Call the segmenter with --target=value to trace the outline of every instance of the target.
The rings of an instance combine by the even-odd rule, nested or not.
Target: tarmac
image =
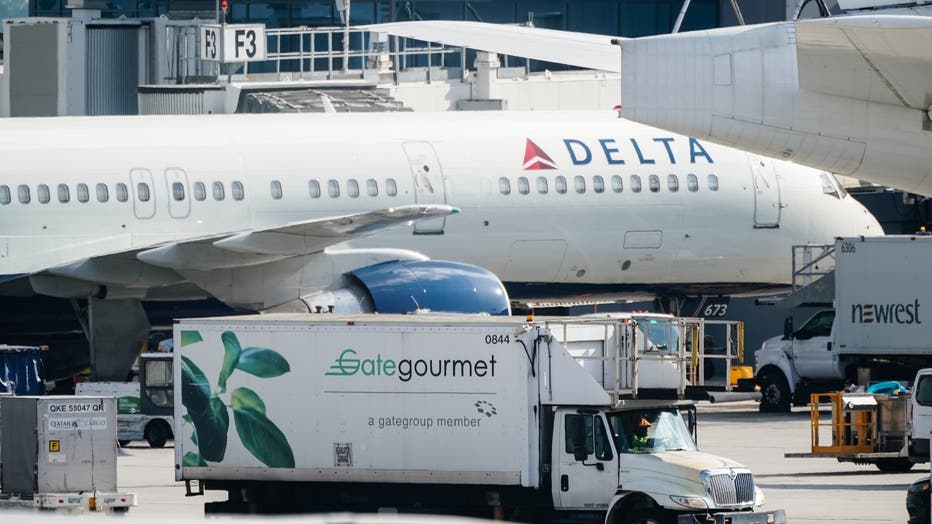
[[[795,408],[791,414],[759,414],[756,402],[740,402],[732,404],[699,404],[699,420],[698,439],[701,450],[735,459],[751,468],[758,486],[765,492],[767,499],[764,509],[785,509],[791,524],[816,524],[828,522],[903,524],[907,519],[905,504],[906,489],[911,482],[930,473],[928,464],[917,465],[908,473],[882,473],[873,466],[840,463],[833,459],[783,458],[785,452],[804,452],[810,449],[809,408]],[[158,519],[162,522],[201,520],[204,502],[225,499],[225,493],[209,492],[204,496],[186,497],[183,482],[174,481],[174,458],[171,443],[165,449],[150,449],[145,442],[136,442],[122,449],[118,464],[119,489],[137,493],[139,505],[131,509],[125,517],[132,519]]]

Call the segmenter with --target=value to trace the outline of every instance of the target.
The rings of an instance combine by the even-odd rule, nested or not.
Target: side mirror
[[[784,322],[783,335],[783,340],[792,340],[794,332],[793,320],[792,316],[785,318]]]

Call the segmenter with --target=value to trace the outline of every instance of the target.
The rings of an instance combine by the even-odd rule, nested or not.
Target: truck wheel
[[[662,524],[663,521],[654,513],[643,510],[636,510],[625,516],[620,519],[619,524]]]
[[[915,463],[904,457],[901,458],[885,459],[878,460],[875,464],[880,471],[894,473],[898,473],[907,472],[912,469]]]
[[[787,382],[784,376],[781,374],[770,372],[762,376],[760,380],[762,398],[760,404],[760,412],[776,412],[785,413],[791,411],[791,396]]]
[[[172,433],[165,422],[161,420],[155,420],[148,425],[145,432],[145,437],[151,448],[162,448]]]

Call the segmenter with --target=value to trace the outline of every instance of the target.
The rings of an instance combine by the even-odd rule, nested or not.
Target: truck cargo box
[[[535,486],[538,482],[537,402],[570,402],[581,405],[608,405],[610,396],[555,342],[549,351],[539,352],[538,342],[523,318],[507,317],[257,315],[180,321],[175,330],[175,394],[185,408],[176,411],[178,479],[259,479],[299,481],[483,484]],[[562,366],[560,372],[537,378],[531,370],[534,358],[547,370]],[[462,453],[457,450],[478,450],[482,453]]]
[[[928,263],[932,258],[932,236],[869,237],[861,239],[839,239],[836,244],[836,353],[841,354],[904,355],[930,353],[929,332],[930,312],[932,308],[932,281],[928,273]]]

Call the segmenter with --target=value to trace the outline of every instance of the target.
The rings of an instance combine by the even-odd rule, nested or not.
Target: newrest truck
[[[228,491],[228,501],[205,505],[206,512],[388,511],[470,515],[538,522],[579,520],[615,523],[689,522],[699,521],[764,523],[786,521],[782,511],[754,512],[764,500],[749,469],[731,460],[699,452],[686,420],[695,421],[693,405],[676,401],[615,400],[556,340],[547,326],[515,317],[441,316],[260,315],[177,321],[175,325],[176,477],[202,489]]]
[[[858,384],[859,369],[868,370],[872,380],[895,379],[910,382],[919,369],[929,365],[932,354],[932,282],[928,266],[932,258],[932,236],[887,236],[837,239],[834,248],[834,285],[827,284],[829,292],[834,291],[833,306],[818,312],[797,329],[793,329],[791,319],[785,326],[783,335],[766,340],[756,355],[755,378],[762,392],[761,411],[790,411],[791,403],[806,405],[811,394],[840,390],[847,384]]]

